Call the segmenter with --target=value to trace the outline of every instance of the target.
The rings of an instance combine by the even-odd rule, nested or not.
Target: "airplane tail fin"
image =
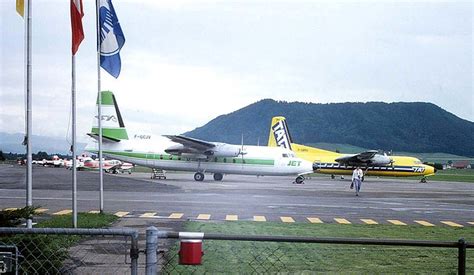
[[[289,131],[285,117],[279,116],[272,118],[268,143],[269,148],[270,147],[282,147],[287,149],[292,150],[291,144],[292,142],[291,136]]]
[[[118,142],[122,140],[128,140],[128,135],[119,110],[117,102],[114,95],[111,91],[101,91],[101,113],[102,133],[103,141],[114,142]],[[99,139],[98,115],[95,115],[91,132],[88,135],[96,139]],[[98,106],[99,100],[97,96],[96,106]]]

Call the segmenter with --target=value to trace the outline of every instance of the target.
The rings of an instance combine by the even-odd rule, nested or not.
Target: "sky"
[[[117,80],[101,69],[101,88],[115,93],[127,129],[158,134],[179,134],[201,126],[217,116],[232,112],[264,98],[279,100],[320,103],[381,101],[386,102],[430,102],[466,120],[474,121],[473,62],[473,1],[349,1],[164,1],[112,0],[127,41],[121,51],[122,69]],[[33,134],[70,139],[71,71],[71,35],[68,0],[34,0],[33,5],[32,63],[33,69]],[[15,12],[15,0],[0,1],[0,132],[21,133],[25,132],[24,83],[24,20]],[[85,38],[76,56],[77,122],[78,141],[88,142],[86,134],[91,129],[97,90],[97,63],[95,29],[95,1],[83,0],[85,15],[83,19]]]

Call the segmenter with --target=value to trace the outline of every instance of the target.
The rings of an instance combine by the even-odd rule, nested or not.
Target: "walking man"
[[[359,194],[359,193],[362,181],[363,173],[362,169],[359,167],[355,168],[352,175],[352,180],[351,189],[354,185],[355,188],[356,194],[357,197]]]

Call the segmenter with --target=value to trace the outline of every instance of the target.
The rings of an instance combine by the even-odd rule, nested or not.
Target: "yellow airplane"
[[[333,179],[335,175],[351,175],[355,167],[359,166],[365,168],[364,175],[375,176],[405,177],[422,176],[421,182],[426,182],[426,176],[434,175],[436,171],[434,167],[424,164],[417,158],[406,156],[388,156],[384,154],[379,154],[375,149],[357,154],[342,154],[335,152],[293,143],[289,132],[287,123],[284,117],[279,116],[272,119],[268,143],[268,147],[281,147],[292,150],[298,157],[312,162],[315,172],[323,174],[329,174]]]

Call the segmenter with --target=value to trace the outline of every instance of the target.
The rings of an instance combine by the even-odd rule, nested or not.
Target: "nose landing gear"
[[[300,184],[304,184],[305,177],[301,175],[297,177],[293,183]]]

